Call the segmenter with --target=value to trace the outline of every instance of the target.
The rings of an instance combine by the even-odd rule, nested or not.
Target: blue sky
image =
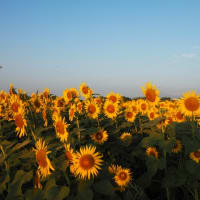
[[[155,0],[146,1],[94,0],[58,0],[28,1],[24,0],[10,1],[0,0],[0,63],[3,67],[0,71],[0,89],[8,90],[9,84],[13,83],[16,88],[21,88],[31,93],[37,90],[41,91],[48,86],[53,94],[61,95],[65,88],[75,87],[78,89],[81,82],[86,82],[97,93],[104,95],[111,91],[117,92],[125,96],[134,97],[143,95],[140,87],[144,86],[145,82],[151,82],[157,86],[163,96],[181,96],[184,91],[195,90],[200,94],[200,0],[190,0],[163,1]]]

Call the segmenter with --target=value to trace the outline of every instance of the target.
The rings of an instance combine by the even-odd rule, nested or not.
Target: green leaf
[[[76,197],[77,200],[93,200],[93,193],[91,189],[87,188],[79,192],[77,196]]]
[[[18,196],[22,196],[22,192],[21,187],[23,184],[24,183],[32,179],[33,175],[33,172],[31,171],[27,173],[22,170],[18,170],[15,175],[14,179],[10,185],[8,187],[8,195],[6,199],[7,200],[11,200],[17,197]]]
[[[107,180],[103,180],[101,181],[100,181],[94,184],[94,190],[99,193],[106,195],[113,195],[114,193],[114,189],[111,183]]]
[[[25,195],[25,199],[28,200],[44,200],[44,194],[42,190],[36,189],[30,189],[26,191]]]

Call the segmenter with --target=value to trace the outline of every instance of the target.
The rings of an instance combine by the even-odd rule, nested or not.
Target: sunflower
[[[67,142],[68,136],[69,135],[67,131],[68,130],[66,130],[69,125],[65,123],[65,119],[62,119],[60,115],[56,114],[54,116],[54,128],[55,126],[57,136],[60,140],[60,141],[64,143],[66,140]]]
[[[158,103],[160,99],[159,97],[160,91],[158,89],[157,90],[155,86],[150,83],[146,83],[145,85],[145,89],[144,87],[141,87],[143,92],[145,96],[147,101],[151,104],[156,104]]]
[[[128,108],[130,109],[126,109],[125,112],[125,119],[129,122],[133,122],[135,120],[136,114],[136,113],[131,110],[133,109]]]
[[[195,94],[195,92],[193,91],[189,91],[191,92],[186,92],[182,95],[185,96],[179,100],[179,106],[181,110],[186,116],[199,115],[200,115],[200,96]]]
[[[102,158],[102,155],[98,152],[95,153],[96,147],[86,145],[85,147],[81,147],[80,150],[80,154],[78,151],[73,158],[73,163],[75,170],[75,176],[80,178],[83,179],[90,179],[92,175],[93,177],[98,175],[98,171],[102,168],[100,167],[103,161],[101,158]]]
[[[72,97],[73,99],[72,92],[68,89],[66,88],[63,93],[63,96],[67,104],[68,103],[72,100]]]
[[[27,126],[27,122],[24,116],[25,111],[24,110],[24,109],[20,107],[18,111],[18,112],[14,117],[16,128],[17,135],[20,137],[18,138],[20,138],[26,135],[26,131],[25,129]]]
[[[113,92],[110,92],[106,97],[108,101],[111,101],[113,103],[119,103],[122,97],[120,97],[122,96],[118,94]]]
[[[153,120],[159,117],[158,110],[157,108],[152,108],[147,111],[147,115],[149,119],[149,120]]]
[[[130,133],[126,132],[122,133],[122,135],[120,137],[120,138],[122,141],[125,140],[131,140],[132,139],[132,135]]]
[[[23,107],[23,104],[20,98],[19,97],[19,96],[12,94],[14,95],[10,95],[9,104],[9,110],[8,114],[10,117],[9,116],[10,120],[14,119],[11,117],[13,117],[17,114],[20,107]]]
[[[155,147],[149,147],[146,149],[146,153],[148,156],[152,156],[157,159],[158,157],[158,152]]]
[[[116,117],[117,117],[119,110],[119,106],[117,104],[113,104],[113,103],[107,100],[106,102],[105,100],[104,107],[104,113],[107,117],[112,119]]]
[[[126,187],[130,182],[131,180],[131,174],[130,169],[126,168],[118,167],[116,172],[116,176],[115,174],[114,179],[118,186],[120,186],[122,188]]]
[[[82,95],[83,96],[87,99],[88,98],[90,98],[93,92],[91,88],[89,88],[87,84],[83,82],[80,86],[80,91]]]
[[[36,143],[35,147],[37,148],[33,148],[33,152],[34,150],[36,155],[36,160],[39,166],[38,167],[39,174],[41,175],[41,178],[44,178],[51,174],[50,170],[54,170],[53,166],[52,166],[50,161],[47,155],[51,152],[49,151],[47,151],[47,146],[44,141],[40,138]]]
[[[200,149],[199,149],[195,152],[191,152],[189,156],[189,157],[197,163],[199,163],[200,159]]]
[[[108,138],[108,134],[107,131],[103,130],[101,130],[95,133],[90,136],[93,141],[99,144],[103,144]]]
[[[69,113],[69,120],[72,121],[73,121],[76,110],[76,106],[73,104],[74,105],[70,106]]]
[[[139,111],[140,111],[142,115],[146,115],[149,108],[148,103],[147,101],[143,99],[139,99],[138,101]]]
[[[96,102],[93,100],[87,100],[85,103],[85,109],[89,117],[95,119],[97,118],[100,112],[100,109]]]
[[[173,153],[177,153],[181,151],[182,147],[182,144],[180,140],[176,140],[176,143],[172,150]]]

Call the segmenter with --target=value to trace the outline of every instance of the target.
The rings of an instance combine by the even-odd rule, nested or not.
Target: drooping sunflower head
[[[181,151],[182,149],[182,144],[180,140],[176,140],[176,143],[172,150],[173,153],[177,153]]]
[[[73,121],[76,110],[76,108],[75,104],[74,104],[70,106],[69,113],[69,120],[72,121]]]
[[[18,138],[20,138],[26,135],[26,132],[27,122],[25,118],[25,112],[23,108],[21,106],[18,110],[17,114],[15,114],[14,118],[15,122],[17,135],[20,137]]]
[[[150,83],[146,83],[145,85],[145,89],[143,86],[142,89],[142,90],[145,96],[147,101],[150,103],[157,104],[159,101],[159,97],[160,91],[158,89],[157,90],[155,86]]]
[[[43,94],[46,99],[48,99],[50,93],[50,89],[49,88],[45,88]]]
[[[200,161],[200,149],[196,150],[198,151],[192,152],[190,153],[189,157],[197,163],[199,163]]]
[[[123,187],[121,188],[127,187],[131,180],[131,174],[130,169],[126,168],[118,167],[117,169],[116,176],[115,174],[114,179],[118,186]]]
[[[158,157],[158,152],[155,147],[148,147],[146,150],[147,157],[148,156],[152,156],[157,159]]]
[[[83,103],[81,102],[77,102],[76,107],[76,109],[80,115],[82,113]]]
[[[39,138],[38,142],[37,140],[35,147],[37,147],[32,150],[35,151],[36,156],[36,160],[39,166],[38,167],[39,172],[42,178],[44,178],[51,174],[50,170],[54,170],[53,166],[52,166],[50,161],[48,157],[48,155],[50,152],[51,151],[47,151],[47,146],[44,141],[40,138]]]
[[[114,164],[113,164],[109,166],[108,165],[108,170],[110,174],[116,174],[118,167],[122,167]]]
[[[103,130],[99,130],[99,131],[91,135],[91,139],[95,142],[99,144],[103,144],[106,140],[107,142],[108,136],[108,135],[107,131]]]
[[[98,116],[100,112],[100,109],[96,102],[93,100],[89,100],[85,101],[85,110],[89,117],[94,118],[92,119],[96,119]]]
[[[116,118],[119,112],[119,106],[117,104],[113,104],[112,102],[107,100],[106,102],[105,100],[104,107],[104,113],[107,117],[112,119]]]
[[[60,141],[64,143],[66,140],[67,142],[68,137],[69,133],[68,135],[67,128],[70,125],[66,124],[64,117],[62,120],[62,117],[58,114],[57,113],[54,117],[54,126],[56,130],[56,134],[57,136],[60,140]]]
[[[99,152],[95,152],[96,148],[96,147],[86,145],[85,147],[81,147],[79,152],[76,153],[73,159],[73,163],[75,170],[75,176],[81,179],[89,179],[92,177],[97,176],[100,169],[101,169],[100,165],[101,167],[103,160],[102,161],[102,156]]]
[[[71,164],[73,163],[73,158],[75,154],[74,150],[70,147],[70,144],[66,144],[68,145],[64,144],[65,150],[65,156],[68,162]]]
[[[192,91],[184,93],[183,97],[179,100],[179,105],[182,112],[187,116],[191,116],[196,114],[200,114],[200,96],[195,93],[194,91]]]
[[[94,91],[90,88],[89,88],[87,84],[83,82],[80,86],[80,91],[83,97],[87,98],[86,99],[91,97],[91,96],[93,92]]]

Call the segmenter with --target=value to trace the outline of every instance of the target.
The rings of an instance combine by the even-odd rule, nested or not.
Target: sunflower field
[[[159,98],[160,92],[152,83],[147,83],[141,87],[144,97],[131,99],[112,92],[105,97],[94,93],[86,83],[82,83],[79,90],[72,88],[66,88],[61,96],[52,95],[47,87],[42,93],[34,93],[30,96],[23,90],[14,88],[11,83],[9,92],[0,91],[0,199],[4,200],[63,200],[100,200],[104,199],[113,200],[196,200],[200,199],[200,96],[194,91],[185,92],[179,99]]]

